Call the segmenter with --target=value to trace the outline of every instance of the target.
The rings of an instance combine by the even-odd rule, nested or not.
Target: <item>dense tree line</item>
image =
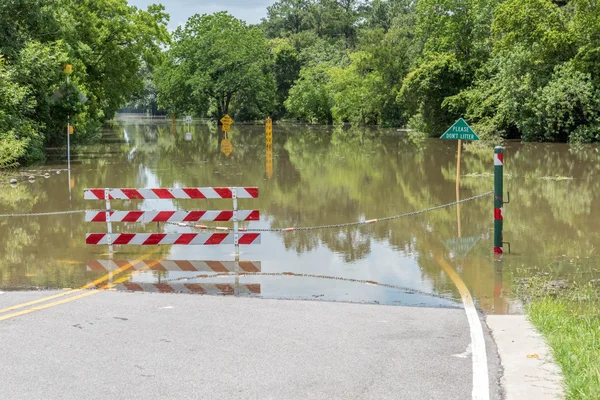
[[[162,6],[153,5],[144,11],[128,5],[127,0],[8,0],[0,2],[0,168],[42,159],[44,147],[64,145],[66,116],[71,116],[78,141],[98,135],[98,127],[129,102],[130,109],[183,113],[217,117],[230,112],[236,120],[261,119],[269,115],[275,118],[293,118],[312,123],[380,124],[386,126],[406,126],[436,137],[461,115],[468,119],[481,136],[519,138],[531,141],[595,142],[600,139],[600,4],[587,0],[282,0],[273,3],[260,25],[250,25],[223,12],[210,15],[196,15],[170,35],[166,28],[167,17]],[[72,63],[74,72],[67,86],[63,65]]]
[[[0,4],[0,168],[43,159],[45,147],[63,145],[66,141],[66,122],[69,115],[75,130],[74,141],[80,141],[98,135],[100,125],[111,118],[128,100],[144,91],[144,76],[139,72],[144,68],[151,70],[161,59],[163,46],[169,42],[170,36],[166,28],[168,18],[162,6],[151,5],[146,11],[129,6],[126,0],[2,0]],[[74,67],[67,86],[64,68],[68,64]]]
[[[184,108],[190,100],[203,112],[223,113],[223,101],[215,98],[215,91],[227,98],[240,118],[262,118],[268,113],[278,118],[291,117],[314,123],[381,124],[391,126],[406,126],[437,136],[460,116],[466,117],[483,136],[521,138],[532,141],[563,141],[592,142],[600,139],[599,107],[600,103],[600,4],[586,0],[554,1],[548,0],[281,0],[268,7],[268,13],[259,26],[266,40],[257,37],[257,28],[248,26],[225,14],[192,18],[186,27],[177,31],[168,69],[173,72],[162,86],[163,104],[175,111],[174,101]],[[239,93],[219,86],[229,73],[237,77],[230,83]],[[243,78],[255,84],[244,86],[236,68],[247,68],[249,73]],[[252,67],[239,60],[245,53],[251,55]],[[244,30],[249,31],[247,40],[238,35]],[[266,44],[271,54],[266,56]],[[210,54],[212,61],[203,58]]]

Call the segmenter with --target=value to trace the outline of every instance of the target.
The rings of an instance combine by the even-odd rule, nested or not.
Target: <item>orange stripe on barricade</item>
[[[170,286],[167,284],[155,284],[155,286],[159,291],[161,293],[173,293],[174,291],[174,289]]]
[[[206,263],[212,271],[217,272],[229,272],[227,268],[226,269],[222,262],[215,261],[207,261]]]
[[[259,263],[257,267],[257,263],[248,261],[240,261],[239,263],[240,269],[241,269],[246,272],[260,272],[261,270],[260,265]]]
[[[184,288],[185,287],[193,293],[199,294],[203,294],[207,293],[205,291],[200,284],[184,284]]]
[[[257,261],[205,261],[183,260],[164,260],[160,261],[150,260],[89,260],[86,267],[90,271],[112,271],[120,269],[144,270],[161,271],[176,271],[191,272],[202,271],[219,273],[252,272],[261,272],[261,262]],[[239,270],[235,267],[239,264]]]
[[[205,284],[197,283],[156,283],[134,282],[127,282],[123,283],[117,283],[111,286],[118,290],[122,290],[138,292],[171,293],[205,294],[214,295],[234,295],[236,285],[232,284],[225,284],[209,283]],[[261,284],[237,284],[238,294],[248,295],[261,294]]]
[[[260,294],[261,292],[261,285],[259,284],[247,284],[246,286],[249,290],[251,292],[255,294]]]
[[[144,290],[139,284],[130,282],[124,282],[123,285],[130,291],[144,291]]]
[[[231,285],[225,284],[217,284],[215,285],[223,294],[228,295],[234,294],[234,289]]]

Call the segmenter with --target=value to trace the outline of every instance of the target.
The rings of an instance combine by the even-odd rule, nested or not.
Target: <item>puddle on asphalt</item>
[[[276,299],[292,299],[333,301],[380,304],[460,308],[461,304],[450,296],[423,292],[413,289],[371,281],[363,281],[355,279],[318,275],[296,274],[288,272],[280,273],[256,272],[238,274],[226,273],[201,274],[189,272],[161,272],[147,271],[131,273],[124,282],[99,286],[121,291],[156,293],[218,295],[258,297]]]
[[[513,252],[498,264],[491,256],[492,198],[484,198],[425,214],[369,225],[302,232],[263,232],[261,245],[242,246],[240,259],[261,261],[261,275],[248,272],[242,276],[198,277],[198,271],[130,271],[118,290],[216,294],[388,304],[456,307],[461,300],[452,282],[435,260],[443,256],[462,278],[481,308],[488,312],[512,313],[521,311],[513,296],[513,281],[538,275],[584,283],[599,278],[600,216],[592,211],[600,205],[598,146],[508,143],[505,152],[506,189],[510,191],[512,202],[505,207],[505,240],[511,242]],[[265,147],[264,127],[245,125],[233,126],[229,137],[232,153],[228,156],[222,151],[222,135],[211,124],[193,124],[190,137],[179,125],[174,133],[168,123],[127,120],[106,130],[103,143],[74,148],[72,171],[66,171],[63,150],[57,149],[46,165],[0,175],[0,214],[102,209],[105,202],[83,200],[85,188],[258,186],[260,198],[240,201],[240,209],[260,210],[261,221],[240,223],[247,228],[282,228],[344,223],[411,212],[456,201],[456,144],[414,139],[390,130],[370,128],[359,129],[275,125],[272,150]],[[80,287],[102,277],[108,272],[88,268],[88,260],[110,260],[107,247],[85,245],[85,233],[107,231],[104,224],[84,222],[84,213],[0,219],[0,291],[19,289]],[[233,246],[116,246],[114,260],[205,260],[233,261]],[[467,148],[463,153],[459,198],[485,193],[492,188],[492,152],[488,149]],[[229,200],[112,201],[114,210],[223,210],[232,208]],[[193,228],[160,224],[113,224],[114,232],[193,233]]]

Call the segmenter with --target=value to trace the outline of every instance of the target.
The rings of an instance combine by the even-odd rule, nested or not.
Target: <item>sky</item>
[[[244,20],[249,23],[258,23],[262,17],[266,16],[266,7],[274,3],[276,0],[128,0],[129,4],[145,9],[149,5],[155,3],[162,3],[171,17],[169,25],[169,29],[175,29],[176,27],[185,23],[189,17],[195,14],[211,14],[218,11],[227,11],[237,18]]]

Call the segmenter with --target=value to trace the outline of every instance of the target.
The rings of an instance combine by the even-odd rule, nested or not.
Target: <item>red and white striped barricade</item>
[[[104,271],[109,272],[118,270],[131,271],[187,272],[235,273],[254,273],[261,272],[261,261],[198,261],[176,260],[91,260],[87,262],[87,271]]]
[[[158,283],[134,282],[126,282],[115,285],[116,290],[140,292],[169,293],[207,294],[208,295],[261,295],[261,284],[236,284],[238,285],[223,283]]]
[[[105,222],[107,226],[107,233],[86,233],[86,244],[95,245],[108,245],[112,254],[112,245],[206,245],[233,244],[239,255],[239,245],[260,244],[260,233],[246,233],[240,234],[239,221],[254,221],[259,220],[260,214],[258,210],[238,210],[238,198],[258,199],[258,188],[252,187],[209,188],[179,188],[167,189],[163,188],[147,189],[85,189],[84,194],[84,200],[104,200],[107,208],[103,211],[86,211],[86,222]],[[147,199],[157,200],[162,199],[233,199],[233,209],[212,211],[208,210],[184,211],[114,211],[111,207],[111,200],[145,200]],[[233,221],[233,231],[229,233],[113,233],[112,222],[196,222],[198,221]]]
[[[215,295],[261,295],[261,285],[253,283],[244,284],[239,281],[240,276],[261,272],[261,261],[239,261],[236,256],[236,261],[204,261],[170,260],[93,260],[87,261],[87,270],[91,272],[108,272],[111,276],[115,271],[119,272],[132,273],[124,278],[119,278],[118,283],[106,286],[103,282],[96,286],[100,289],[110,289],[139,292],[200,294]],[[193,282],[199,279],[218,280],[218,282],[203,283]],[[149,278],[158,279],[158,282],[147,282]],[[226,282],[233,278],[234,282]]]

